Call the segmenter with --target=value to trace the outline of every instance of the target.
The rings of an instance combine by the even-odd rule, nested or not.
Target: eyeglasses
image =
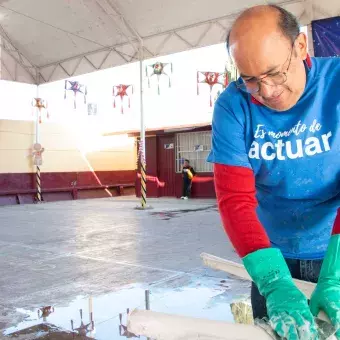
[[[288,66],[284,72],[280,71],[272,74],[269,74],[261,78],[253,78],[246,80],[244,80],[241,78],[236,81],[236,87],[243,91],[251,94],[255,94],[259,92],[261,88],[261,83],[270,86],[276,86],[284,84],[287,80],[287,73],[290,67],[292,58],[293,51],[295,39],[289,56],[286,61],[283,65],[289,60]]]

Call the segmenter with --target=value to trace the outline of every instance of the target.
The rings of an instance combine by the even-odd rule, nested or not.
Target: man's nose
[[[276,87],[274,86],[269,85],[262,82],[260,84],[260,89],[259,94],[265,99],[270,99],[274,94],[276,90]]]

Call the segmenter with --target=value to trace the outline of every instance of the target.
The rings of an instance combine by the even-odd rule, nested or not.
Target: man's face
[[[300,34],[293,45],[288,38],[284,36],[279,32],[274,32],[259,39],[254,38],[250,41],[245,38],[235,39],[233,44],[230,46],[231,54],[239,71],[242,78],[245,83],[254,84],[258,80],[264,80],[260,84],[258,92],[251,95],[261,103],[270,108],[277,111],[286,111],[293,107],[298,101],[303,93],[306,82],[306,75],[303,60],[307,57],[306,46],[306,37],[302,34]],[[283,84],[277,85],[271,80],[281,76],[285,79]]]
[[[184,167],[188,167],[189,165],[189,164],[186,160],[184,163]]]

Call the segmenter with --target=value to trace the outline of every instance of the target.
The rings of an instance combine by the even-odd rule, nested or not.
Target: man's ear
[[[303,60],[306,60],[308,54],[307,41],[307,36],[304,34],[306,33],[301,32],[296,39],[295,43],[295,47],[298,57],[299,57]]]

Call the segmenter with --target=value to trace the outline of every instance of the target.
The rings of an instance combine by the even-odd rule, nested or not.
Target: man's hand
[[[266,298],[267,309],[270,323],[271,326],[280,337],[290,340],[311,340],[318,339],[318,334],[313,316],[310,312],[307,299],[304,295],[294,284],[292,280],[279,280],[274,284],[272,284],[269,292]]]
[[[266,299],[267,308],[270,324],[279,336],[288,340],[318,340],[318,334],[316,326],[306,298],[300,290],[295,286],[286,263],[281,253],[278,249],[269,248],[262,249],[250,254],[243,258],[243,262],[248,272],[257,286],[260,292]]]
[[[336,334],[339,340],[340,338],[340,235],[332,235],[325,258],[322,267],[317,286],[311,297],[310,306],[312,312],[314,316],[317,316],[321,309],[325,312],[332,323],[336,328],[338,330]]]
[[[332,281],[326,282],[322,282],[320,281],[312,295],[310,305],[311,310],[313,315],[316,316],[319,314],[320,310],[323,310],[337,330],[338,330],[336,334],[339,340],[340,338],[340,281],[336,282]]]

